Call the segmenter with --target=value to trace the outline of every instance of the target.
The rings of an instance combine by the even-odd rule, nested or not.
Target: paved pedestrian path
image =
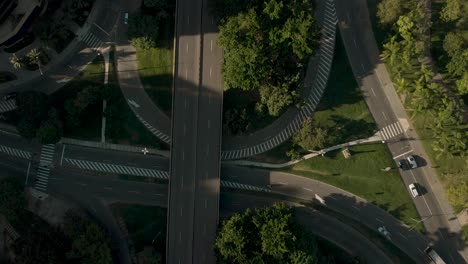
[[[50,172],[50,169],[54,158],[55,150],[55,144],[47,144],[42,146],[39,163],[39,166],[36,174],[34,188],[40,191],[45,192],[47,191],[48,180]]]
[[[7,112],[11,111],[16,109],[16,101],[14,100],[4,100],[0,101],[0,113]]]
[[[4,153],[8,155],[14,156],[25,159],[31,159],[32,155],[32,153],[30,152],[14,148],[3,146],[0,145],[0,152]]]
[[[330,151],[356,145],[375,142],[381,141],[382,139],[379,134],[379,132],[374,135],[368,138],[362,139],[357,140],[337,145],[327,148],[305,155],[299,159],[280,164],[276,164],[259,162],[245,160],[227,161],[223,163],[228,164],[246,166],[252,166],[266,168],[276,169],[288,167],[295,164],[300,162],[317,156],[322,155]]]

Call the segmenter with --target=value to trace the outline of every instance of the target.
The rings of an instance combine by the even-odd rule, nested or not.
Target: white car
[[[411,193],[413,197],[416,197],[420,195],[420,194],[417,188],[415,183],[413,183],[409,185],[409,188]]]
[[[411,169],[414,169],[418,167],[418,166],[415,159],[412,155],[411,155],[407,157],[407,160],[409,164]]]
[[[128,24],[128,22],[129,14],[127,13],[125,13],[124,18],[124,24]]]

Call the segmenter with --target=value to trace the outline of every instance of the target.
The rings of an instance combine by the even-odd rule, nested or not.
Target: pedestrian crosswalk
[[[396,122],[392,124],[384,127],[379,131],[382,139],[385,140],[387,140],[397,136],[405,132],[404,131],[404,130],[399,122]]]
[[[40,157],[39,166],[37,170],[37,171],[35,179],[35,184],[34,188],[41,191],[47,191],[48,179],[50,172],[50,168],[53,161],[55,150],[55,144],[47,144],[42,146]]]
[[[252,191],[270,192],[272,191],[266,188],[263,188],[250,185],[227,181],[221,181],[220,183],[221,187],[227,188],[231,188],[247,190]]]
[[[165,180],[169,179],[169,174],[167,171],[163,171],[129,166],[114,164],[82,160],[65,158],[64,161],[67,163],[80,168],[83,169],[95,171],[112,173],[125,175],[138,176],[149,177],[161,179],[165,179]]]
[[[323,11],[324,17],[322,24],[321,37],[320,44],[316,55],[317,69],[314,78],[310,81],[305,80],[304,85],[304,90],[311,90],[305,104],[287,126],[286,126],[277,134],[255,145],[233,150],[226,150],[222,152],[221,157],[225,160],[229,160],[238,159],[259,154],[267,151],[279,145],[292,136],[301,128],[302,124],[308,117],[312,115],[315,109],[319,103],[326,88],[327,82],[333,59],[335,43],[337,18],[334,0],[326,0],[325,6]]]
[[[92,32],[88,31],[85,35],[81,36],[80,40],[83,41],[86,45],[92,49],[97,50],[103,46],[103,42],[95,35]]]
[[[20,158],[29,159],[32,157],[32,153],[27,151],[17,149],[4,146],[0,146],[0,152],[6,153],[6,154],[18,157]]]
[[[16,109],[16,100],[12,99],[10,100],[3,101],[5,100],[0,101],[0,113],[11,111]]]
[[[170,142],[171,138],[167,135],[157,129],[152,126],[141,117],[138,113],[134,111],[132,107],[130,107],[134,113],[135,115],[139,120],[146,128],[150,130],[150,132],[160,139],[166,143],[170,144]]]

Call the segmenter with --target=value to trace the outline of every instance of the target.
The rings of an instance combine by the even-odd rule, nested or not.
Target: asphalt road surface
[[[222,60],[222,52],[216,44],[216,26],[213,19],[207,15],[207,1],[200,1],[177,2],[176,29],[175,74],[173,91],[172,132],[169,195],[167,250],[167,263],[215,263],[213,248],[218,220],[219,200],[219,188],[222,99],[222,80],[219,65]]]
[[[62,168],[52,170],[49,182],[49,193],[58,198],[74,202],[83,207],[101,223],[105,226],[111,236],[114,255],[117,263],[130,263],[130,259],[127,242],[109,208],[108,204],[119,203],[140,204],[163,207],[167,207],[167,199],[168,189],[166,184],[159,184],[119,180],[112,176],[98,176],[77,170]],[[368,263],[392,263],[382,251],[357,231],[334,219],[315,210],[300,207],[296,209],[297,220],[310,232],[334,243],[353,256],[361,256],[366,259]],[[235,212],[239,212],[248,208],[256,208],[268,206],[279,201],[275,198],[235,193],[222,193],[220,203],[220,213],[223,218]],[[17,177],[24,181],[27,170],[22,168],[28,161],[10,157],[5,155],[0,164],[1,177],[10,176]],[[28,186],[32,185],[33,179],[29,177]]]
[[[202,0],[177,2],[176,13],[176,33],[174,79],[172,109],[172,130],[170,174],[168,220],[166,251],[167,263],[190,263],[197,252],[193,252],[195,211],[195,203],[197,168],[197,136],[198,128],[200,87],[201,77],[201,40]]]
[[[403,127],[407,127],[401,139],[391,140],[386,142],[389,149],[396,160],[403,159],[410,155],[415,155],[420,167],[416,169],[401,172],[403,183],[407,186],[411,183],[417,183],[422,195],[412,199],[422,219],[429,236],[436,250],[447,263],[465,263],[468,259],[467,253],[468,249],[463,242],[459,223],[444,196],[444,190],[438,181],[434,169],[430,168],[430,163],[419,140],[415,140],[417,136],[408,123],[408,117],[395,92],[385,68],[379,58],[379,53],[370,22],[369,15],[365,1],[351,0],[337,2],[337,10],[342,38],[355,76],[365,94],[366,101],[373,116],[380,129],[399,122]]]

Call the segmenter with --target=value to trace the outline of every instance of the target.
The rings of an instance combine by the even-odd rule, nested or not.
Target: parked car
[[[18,94],[17,92],[11,92],[4,96],[4,100],[10,100],[16,98]]]
[[[407,157],[407,160],[410,166],[410,168],[414,169],[418,167],[418,166],[414,157],[414,156],[411,155]]]
[[[124,24],[128,24],[128,22],[129,14],[127,13],[125,13],[124,18]]]
[[[413,183],[409,185],[409,188],[412,195],[414,197],[420,196],[420,194],[417,188],[416,183]]]

